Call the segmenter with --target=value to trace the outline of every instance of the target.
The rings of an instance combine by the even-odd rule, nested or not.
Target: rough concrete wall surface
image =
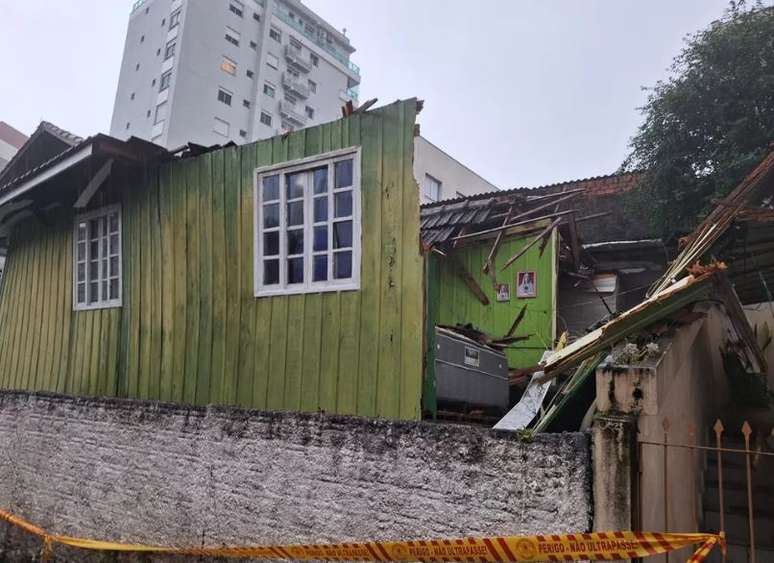
[[[203,408],[111,399],[86,399],[10,392],[0,394],[0,505],[55,533],[109,540],[168,545],[237,545],[447,537],[465,535],[554,533],[588,531],[591,525],[591,472],[588,434],[541,435],[530,442],[520,441],[517,436],[475,427],[306,414],[261,412],[223,408]],[[22,540],[20,534],[0,526],[0,560],[28,560],[36,543]],[[68,559],[85,559],[83,553],[69,552]]]

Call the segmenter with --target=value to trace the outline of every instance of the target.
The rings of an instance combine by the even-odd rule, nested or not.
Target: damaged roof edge
[[[686,306],[701,300],[705,300],[716,294],[722,302],[738,336],[754,361],[759,372],[766,371],[766,360],[756,342],[738,299],[725,276],[721,270],[714,270],[696,277],[689,275],[639,304],[608,323],[553,354],[546,359],[543,369],[545,373],[544,380],[550,379],[567,369],[576,365],[594,354],[606,349],[630,335],[646,328]]]

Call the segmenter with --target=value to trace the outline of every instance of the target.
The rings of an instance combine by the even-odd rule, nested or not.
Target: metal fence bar
[[[722,465],[722,454],[723,450],[722,445],[722,435],[724,428],[720,419],[717,420],[713,428],[716,436],[716,451],[717,459],[716,459],[718,475],[719,506],[720,528],[719,532],[725,533],[725,521],[724,498],[723,476]],[[722,558],[723,563],[725,563],[727,558],[726,550],[721,550]]]
[[[746,462],[747,494],[748,500],[748,518],[750,546],[750,563],[756,563],[755,533],[754,526],[754,520],[752,494],[751,456],[750,445],[750,437],[752,430],[747,421],[745,421],[742,428],[742,432],[744,436],[746,454],[745,458]]]
[[[662,426],[664,431],[663,460],[663,492],[664,514],[664,532],[669,533],[669,510],[668,501],[669,497],[668,490],[668,440],[669,420],[665,417],[662,422]],[[670,559],[669,553],[665,553],[665,559],[666,563],[669,563]]]

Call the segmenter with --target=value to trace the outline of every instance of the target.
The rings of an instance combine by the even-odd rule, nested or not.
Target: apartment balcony
[[[285,48],[285,57],[289,64],[293,65],[294,67],[303,72],[307,73],[311,70],[312,66],[310,59],[306,57],[294,47],[287,45]]]
[[[282,79],[282,83],[285,89],[295,96],[306,99],[310,96],[310,91],[308,86],[295,79],[291,76],[283,73]]]
[[[297,111],[294,105],[282,100],[280,103],[280,113],[283,118],[296,124],[300,126],[306,125],[307,119],[305,115]]]

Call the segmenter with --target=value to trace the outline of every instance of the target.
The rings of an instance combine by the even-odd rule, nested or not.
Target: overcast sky
[[[532,186],[613,172],[627,153],[627,141],[642,119],[637,109],[646,97],[641,87],[652,85],[665,75],[686,34],[702,28],[722,14],[728,0],[306,0],[306,4],[339,29],[345,27],[357,51],[352,58],[362,69],[361,101],[377,96],[382,103],[415,96],[426,101],[420,120],[423,135],[500,187]],[[125,34],[132,0],[74,0],[51,2],[0,0],[0,50],[4,72],[0,85],[0,118],[29,134],[43,118],[83,136],[109,129]]]

